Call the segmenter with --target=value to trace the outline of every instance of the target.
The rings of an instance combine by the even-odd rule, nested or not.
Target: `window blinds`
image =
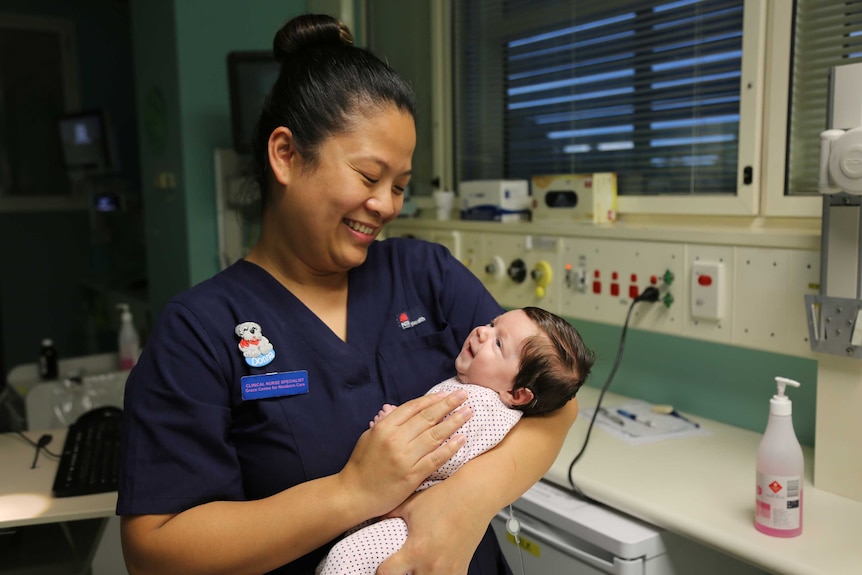
[[[833,66],[862,62],[862,0],[796,0],[793,58],[790,90],[791,98],[788,146],[788,171],[786,193],[790,195],[805,194],[817,194],[818,188],[820,133],[827,128],[827,112],[829,104],[829,74]]]
[[[743,0],[686,0],[662,3],[640,0],[605,0],[601,2],[534,0],[461,0],[453,3],[456,55],[456,163],[459,179],[526,178],[538,174],[616,171],[620,194],[736,194],[742,42]]]

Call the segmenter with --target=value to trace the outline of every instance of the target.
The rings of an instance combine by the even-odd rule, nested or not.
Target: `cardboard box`
[[[525,180],[474,180],[461,182],[459,186],[459,194],[461,205],[461,220],[472,220],[506,222],[529,221],[531,201],[529,191],[529,182]]]
[[[539,175],[532,177],[532,212],[534,221],[547,220],[567,220],[600,223],[608,223],[616,221],[617,217],[616,207],[617,189],[616,173],[604,172],[603,173],[579,174]]]

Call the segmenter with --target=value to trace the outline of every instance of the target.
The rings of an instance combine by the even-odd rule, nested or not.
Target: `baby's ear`
[[[512,405],[517,406],[526,405],[533,401],[534,397],[533,391],[525,387],[521,387],[523,388],[513,389],[511,393],[512,397]]]

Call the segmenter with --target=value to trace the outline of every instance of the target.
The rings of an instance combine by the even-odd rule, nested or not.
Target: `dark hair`
[[[523,347],[519,371],[515,378],[513,389],[527,388],[533,392],[534,400],[529,404],[513,407],[524,412],[525,415],[538,415],[558,409],[572,399],[588,376],[595,361],[595,354],[587,348],[577,330],[570,324],[559,316],[537,307],[523,307],[523,311],[539,328],[542,333],[526,339]]]
[[[320,144],[331,136],[350,131],[358,114],[365,115],[392,105],[416,118],[415,96],[410,85],[389,66],[369,51],[354,45],[351,31],[335,18],[325,15],[305,14],[288,21],[277,33],[273,41],[274,57],[280,64],[280,73],[265,101],[253,137],[254,174],[261,191],[262,209],[267,205],[269,194],[267,176],[269,165],[267,146],[270,135],[277,127],[284,126],[291,130],[297,150],[312,167],[317,163]]]

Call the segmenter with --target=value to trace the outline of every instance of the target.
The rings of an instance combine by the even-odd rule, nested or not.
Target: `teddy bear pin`
[[[275,351],[273,346],[268,339],[262,333],[261,326],[255,322],[242,322],[235,327],[235,334],[241,338],[238,347],[244,358],[247,364],[253,367],[262,367],[267,365],[272,362],[275,357]]]

